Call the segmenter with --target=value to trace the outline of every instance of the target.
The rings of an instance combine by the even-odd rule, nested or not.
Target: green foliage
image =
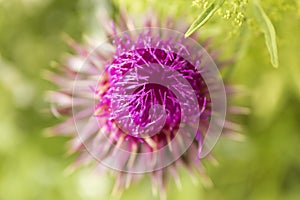
[[[271,62],[274,67],[278,67],[278,57],[277,48],[276,35],[274,27],[271,21],[266,14],[261,6],[259,1],[255,1],[253,4],[253,10],[254,16],[256,19],[259,25],[265,36],[265,41],[269,52],[271,57]]]
[[[204,0],[194,0],[193,4],[200,8],[204,6],[204,11],[192,24],[188,30],[185,35],[188,36],[204,25],[213,15],[218,9],[220,15],[224,18],[228,20],[234,17],[234,25],[238,26],[242,25],[244,20],[248,19],[255,18],[261,31],[265,34],[265,41],[271,58],[271,62],[274,67],[278,67],[278,57],[276,39],[276,35],[274,27],[271,21],[261,6],[259,0],[254,0],[251,4],[252,8],[248,14],[250,16],[245,16],[244,11],[248,1],[240,0],[233,0],[221,1],[217,1],[213,2],[207,7],[208,2]],[[223,3],[225,4],[223,9]]]
[[[203,11],[203,12],[192,24],[185,34],[185,37],[189,37],[192,34],[198,29],[204,25],[213,15],[222,5],[224,2],[224,0],[217,0],[213,2]]]

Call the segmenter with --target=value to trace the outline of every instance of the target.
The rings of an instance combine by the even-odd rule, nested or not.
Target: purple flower
[[[246,111],[242,108],[230,106],[226,109],[226,93],[229,87],[224,86],[215,62],[218,55],[214,52],[207,53],[205,49],[209,43],[207,39],[201,46],[194,40],[199,40],[197,36],[185,39],[182,33],[162,28],[157,28],[158,24],[147,21],[142,29],[132,29],[132,21],[123,19],[117,26],[113,25],[111,29],[106,29],[108,40],[96,48],[82,46],[69,39],[70,44],[77,54],[69,57],[59,73],[49,73],[49,79],[58,85],[61,89],[49,93],[50,101],[54,104],[51,111],[57,116],[63,115],[68,116],[66,121],[52,128],[54,133],[72,136],[71,152],[79,152],[78,164],[89,163],[96,159],[104,166],[114,169],[117,179],[114,191],[119,191],[129,186],[132,180],[139,179],[144,173],[152,174],[153,190],[159,189],[164,196],[167,175],[171,175],[179,187],[180,185],[177,169],[183,166],[193,173],[197,171],[203,175],[204,168],[199,160],[206,156],[211,159],[210,151],[216,142],[222,130],[229,135],[241,128],[237,125],[224,119],[227,109],[232,113],[241,113]],[[166,28],[176,28],[169,25]],[[219,62],[219,67],[224,65]]]

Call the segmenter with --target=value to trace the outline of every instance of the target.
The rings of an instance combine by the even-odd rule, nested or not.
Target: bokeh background
[[[49,106],[45,99],[45,92],[55,87],[43,78],[43,72],[50,70],[53,63],[61,63],[65,55],[72,52],[65,41],[65,34],[84,44],[85,36],[90,36],[100,41],[104,39],[99,21],[104,12],[117,18],[119,7],[127,7],[131,16],[141,16],[145,13],[155,12],[162,18],[168,16],[189,23],[199,14],[198,8],[191,6],[193,1],[124,0],[107,1],[101,0],[0,0],[0,200],[62,199],[83,200],[98,200],[115,199],[110,197],[114,179],[111,175],[98,175],[91,166],[83,166],[73,171],[67,169],[74,159],[74,155],[67,155],[67,137],[47,137],[44,129],[60,122],[49,113]],[[236,103],[250,108],[252,113],[237,120],[244,126],[245,141],[241,142],[221,137],[213,152],[220,165],[216,166],[205,162],[207,172],[214,184],[212,188],[203,187],[201,175],[194,177],[194,182],[184,169],[181,173],[182,189],[178,190],[172,181],[168,187],[168,199],[211,200],[239,200],[243,199],[256,200],[300,200],[300,37],[300,3],[296,0],[265,0],[262,4],[276,28],[280,64],[278,69],[272,68],[263,35],[251,22],[236,29],[229,21],[215,17],[199,31],[204,37],[214,37],[214,47],[222,49],[224,57],[236,57],[235,61],[224,75],[228,80],[247,89],[242,96],[236,99]],[[150,180],[148,176],[125,192],[121,198],[125,200],[152,199]]]

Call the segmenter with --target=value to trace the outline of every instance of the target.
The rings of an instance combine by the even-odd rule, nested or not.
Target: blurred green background
[[[49,106],[44,99],[45,91],[55,88],[42,77],[43,72],[50,69],[52,61],[60,63],[66,53],[71,51],[63,39],[64,33],[81,42],[87,34],[102,39],[99,15],[106,11],[115,17],[119,6],[126,6],[132,15],[140,15],[151,8],[161,15],[174,15],[174,18],[185,18],[190,24],[197,15],[197,8],[191,7],[191,1],[125,0],[106,1],[98,0],[0,0],[0,200],[65,199],[104,200],[108,199],[115,179],[109,175],[97,175],[91,167],[82,167],[71,173],[67,169],[75,157],[66,155],[68,138],[60,137],[44,137],[44,129],[59,122],[47,110]],[[231,66],[234,70],[229,78],[231,82],[244,86],[248,90],[247,94],[236,100],[238,104],[251,107],[251,114],[238,120],[244,127],[245,142],[238,142],[225,138],[221,139],[213,151],[220,165],[217,167],[205,162],[208,174],[214,183],[214,187],[206,188],[201,185],[201,175],[195,177],[200,183],[193,183],[185,170],[180,171],[183,188],[179,191],[171,181],[168,187],[168,199],[211,200],[239,200],[243,199],[256,200],[300,200],[300,45],[300,20],[299,1],[270,1],[263,1],[266,10],[274,24],[277,34],[280,67],[276,69],[271,66],[263,35],[254,28],[246,28],[246,34],[238,34],[228,37],[229,22],[215,18],[202,29],[203,36],[213,36],[215,46],[220,46],[225,55],[238,55],[235,64]],[[151,186],[149,178],[145,178],[141,182],[133,184],[131,188],[125,192],[121,199],[127,200],[154,199],[151,193]],[[282,9],[281,3],[292,5],[286,9]]]

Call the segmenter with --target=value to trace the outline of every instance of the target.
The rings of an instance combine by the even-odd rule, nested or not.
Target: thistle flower
[[[192,173],[198,171],[204,176],[204,169],[199,160],[206,156],[211,159],[210,151],[216,142],[224,126],[228,134],[239,130],[239,126],[229,121],[225,121],[226,107],[226,92],[216,64],[217,58],[216,52],[207,53],[205,49],[209,43],[207,39],[201,46],[194,40],[200,39],[195,35],[191,38],[185,39],[183,34],[170,29],[175,28],[180,29],[175,25],[171,26],[169,22],[163,25],[157,21],[147,20],[139,30],[135,28],[133,21],[123,16],[111,29],[105,23],[103,27],[109,39],[95,49],[91,46],[86,48],[69,39],[69,43],[77,53],[69,58],[60,73],[49,73],[48,78],[60,87],[59,91],[49,92],[50,101],[55,104],[52,108],[54,115],[64,115],[68,117],[66,121],[52,128],[54,133],[72,136],[71,147],[71,152],[79,152],[78,164],[89,163],[95,159],[118,175],[114,190],[116,192],[128,187],[132,181],[138,179],[145,174],[151,174],[154,194],[159,189],[163,199],[166,183],[166,177],[171,174],[180,188],[180,182],[177,169],[183,166]],[[244,112],[241,108],[229,107],[232,112]],[[224,64],[218,62],[219,67]]]

